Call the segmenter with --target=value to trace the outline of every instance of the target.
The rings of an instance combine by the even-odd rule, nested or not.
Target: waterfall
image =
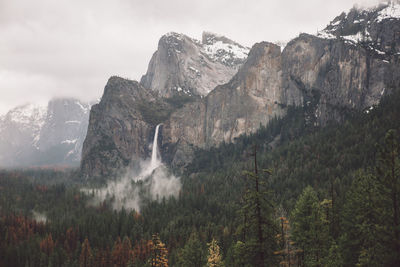
[[[142,167],[141,171],[134,179],[135,181],[140,180],[141,180],[152,174],[155,169],[162,165],[160,158],[159,160],[158,145],[158,138],[159,128],[160,124],[156,126],[155,133],[153,139],[152,152],[150,162],[148,162],[148,161],[141,166]]]
[[[157,168],[161,163],[161,162],[158,157],[158,136],[159,128],[160,124],[159,123],[156,127],[153,142],[152,153],[150,167],[151,171]]]
[[[158,149],[158,137],[160,124],[156,126],[153,141],[151,159],[147,159],[139,162],[140,168],[127,173],[128,174],[117,180],[108,182],[106,187],[98,189],[95,194],[100,203],[107,199],[111,199],[113,203],[113,208],[119,210],[123,207],[127,209],[133,209],[139,212],[142,202],[142,193],[153,200],[160,200],[164,198],[168,198],[172,196],[177,197],[179,194],[181,187],[180,179],[176,177],[168,171],[167,167],[162,164]],[[88,194],[92,193],[92,189],[81,189]],[[139,181],[143,181],[139,184],[135,183]]]

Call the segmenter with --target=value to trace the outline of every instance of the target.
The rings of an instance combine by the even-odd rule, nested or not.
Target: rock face
[[[283,51],[275,44],[264,42],[254,45],[250,51],[248,57],[229,82],[217,86],[206,95],[186,104],[180,108],[167,108],[168,112],[156,121],[163,123],[160,142],[163,160],[174,166],[181,166],[191,161],[194,147],[208,148],[224,142],[234,142],[239,135],[253,133],[262,125],[266,125],[275,116],[279,117],[285,115],[287,106],[291,105],[308,107],[307,120],[310,124],[323,126],[331,120],[340,121],[347,110],[362,110],[379,103],[381,97],[400,85],[400,45],[400,13],[396,3],[362,11],[355,9],[338,17],[323,31],[315,35],[303,34],[289,42]],[[168,57],[168,49],[160,49],[167,41],[160,41],[159,49],[153,57],[148,72],[142,79],[141,83],[153,90],[147,90],[136,85],[137,89],[148,95],[144,98],[133,96],[132,104],[122,105],[119,101],[111,101],[101,110],[93,109],[93,116],[100,116],[97,120],[90,121],[95,124],[107,116],[111,117],[110,122],[125,114],[141,111],[133,103],[137,101],[147,102],[155,101],[168,106],[168,99],[158,98],[154,92],[159,92],[163,96],[175,95],[171,86],[177,84],[181,85],[181,78],[173,80],[183,72],[178,71],[191,62],[191,57],[180,58],[178,56],[192,54],[186,51],[198,49],[202,56],[200,44],[180,36],[180,42],[168,41],[179,48]],[[130,166],[138,159],[148,156],[147,148],[152,136],[156,123],[141,124],[144,117],[124,116],[123,124],[103,125],[107,131],[116,127],[116,131],[123,131],[128,123],[138,123],[144,132],[136,133],[121,133],[121,139],[127,136],[142,149],[126,149],[132,154],[117,155],[119,154],[105,155],[104,161],[117,159],[125,163],[117,166]],[[348,34],[354,27],[370,36],[367,40],[350,38]],[[197,86],[187,87],[191,93],[204,94],[208,89],[200,89],[202,84],[199,80],[193,79]],[[202,45],[228,41],[204,34]],[[93,166],[84,170],[88,177],[99,175],[95,169],[99,169],[103,163],[99,162],[98,168]],[[230,60],[223,62],[226,57],[222,56],[214,61],[222,65],[237,64]],[[162,37],[173,40],[179,37],[171,35]],[[91,142],[101,137],[96,136],[84,143]],[[358,21],[363,19],[363,25],[360,29]],[[129,147],[127,143],[120,147]],[[169,64],[164,64],[169,57]]]
[[[219,86],[204,98],[196,102],[188,104],[183,108],[173,113],[163,128],[163,141],[169,143],[178,143],[178,155],[190,145],[201,147],[208,147],[216,145],[222,142],[234,142],[235,138],[242,134],[248,134],[257,130],[261,124],[266,125],[271,118],[283,115],[286,111],[280,106],[281,100],[280,90],[282,86],[281,51],[279,46],[269,43],[259,43],[252,48],[248,58],[242,67],[229,83]],[[179,159],[173,159],[175,163],[179,165]]]
[[[81,102],[75,99],[53,99],[48,103],[47,107],[28,104],[14,108],[0,119],[0,167],[21,167],[51,165],[60,165],[75,166],[79,164],[81,156],[82,145],[86,135],[90,108],[90,104]]]
[[[182,34],[172,33],[166,34],[160,39],[157,50],[152,57],[146,74],[141,78],[141,84],[145,87],[159,92],[161,96],[169,97],[183,94],[205,96],[219,84],[223,84],[229,81],[243,63],[248,53],[249,49],[244,47],[239,44],[232,41],[225,37],[205,32],[203,35],[202,42],[191,38]]]
[[[124,79],[117,77],[111,77],[106,85],[103,96],[99,104],[94,105],[91,110],[88,132],[83,146],[81,168],[82,173],[86,177],[107,177],[128,166],[134,166],[141,159],[148,157],[150,152],[149,145],[151,142],[155,126],[169,115],[170,111],[170,105],[159,99],[156,92],[144,88],[137,82]]]
[[[288,44],[283,56],[283,65],[287,72],[284,77],[285,83],[285,92],[294,92],[298,90],[307,92],[304,96],[310,96],[314,90],[318,95],[319,102],[316,108],[317,123],[322,124],[331,119],[338,119],[338,108],[351,108],[362,109],[378,103],[381,97],[392,89],[400,87],[400,6],[399,2],[395,1],[365,10],[354,8],[348,13],[344,13],[337,17],[321,32],[317,34],[318,38],[308,35],[302,35]]]

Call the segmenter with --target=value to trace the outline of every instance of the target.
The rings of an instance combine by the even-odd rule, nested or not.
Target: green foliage
[[[268,266],[276,263],[273,254],[277,246],[277,241],[275,237],[278,231],[274,216],[275,209],[272,200],[271,193],[268,187],[268,183],[267,178],[271,175],[271,170],[265,170],[263,174],[259,174],[257,167],[257,151],[255,146],[254,151],[254,160],[255,172],[250,172],[246,171],[245,175],[247,179],[247,188],[243,197],[243,203],[240,212],[240,216],[243,222],[239,227],[241,239],[244,246],[243,254],[246,250],[249,254],[245,256],[248,260],[256,266]]]
[[[206,245],[214,238],[218,241],[226,266],[253,266],[260,243],[256,238],[254,210],[256,199],[265,199],[262,205],[267,221],[271,223],[283,214],[295,214],[295,206],[306,216],[293,216],[289,221],[294,232],[294,224],[315,216],[316,220],[310,222],[313,228],[298,227],[299,240],[309,246],[312,255],[319,253],[318,259],[311,257],[311,265],[317,262],[329,266],[352,266],[358,265],[370,266],[386,264],[396,266],[397,260],[396,216],[394,212],[398,199],[398,150],[387,149],[397,142],[400,128],[400,93],[394,93],[368,113],[356,113],[340,123],[332,123],[321,129],[308,123],[308,111],[301,108],[288,107],[288,115],[281,119],[275,119],[252,135],[239,137],[234,144],[222,144],[218,148],[196,151],[196,159],[181,176],[182,188],[178,198],[155,201],[145,200],[139,214],[126,210],[114,211],[109,200],[93,207],[91,197],[80,192],[81,184],[75,180],[73,172],[36,170],[0,171],[0,266],[78,266],[84,239],[88,239],[94,260],[102,256],[108,265],[112,265],[111,252],[119,236],[131,241],[131,249],[139,256],[126,264],[133,266],[146,266],[150,256],[145,246],[154,233],[159,233],[168,251],[168,265],[173,266],[183,265],[182,257],[206,264]],[[254,163],[250,153],[254,144],[258,144],[258,165],[271,167],[273,171],[264,182],[269,194],[246,193],[246,189],[254,189],[254,177],[250,172],[246,180],[242,171],[253,169]],[[35,214],[44,214],[48,221],[30,231],[25,231],[24,225],[35,225],[32,220]],[[49,256],[41,250],[40,243],[51,234],[55,246]],[[163,116],[165,110],[157,111],[158,107],[148,109],[150,119],[155,123]],[[299,197],[307,186],[311,186],[313,193],[300,202]],[[302,236],[309,236],[321,244],[320,248],[312,247]],[[299,242],[287,248],[291,251],[302,249]],[[272,251],[273,242],[267,242],[263,250]],[[389,129],[395,129],[385,143],[385,136]],[[267,233],[274,227],[262,231],[270,238],[274,235]],[[308,214],[303,207],[309,207],[312,212]],[[291,259],[301,264],[301,258]],[[198,237],[190,237],[194,231]],[[273,255],[266,260],[275,260]],[[151,109],[156,110],[154,118]],[[271,209],[268,203],[275,203]],[[248,209],[242,209],[246,204]]]
[[[205,265],[206,263],[206,254],[202,242],[200,241],[196,232],[193,232],[185,245],[179,252],[179,258],[178,262],[180,266],[186,266],[201,267]]]
[[[372,169],[368,171],[360,171],[356,173],[354,182],[346,197],[346,201],[343,211],[343,228],[342,245],[346,261],[350,266],[356,264],[360,266],[381,266],[383,263],[387,265],[399,265],[399,251],[398,253],[399,236],[398,211],[399,203],[398,196],[400,192],[399,187],[399,169],[400,167],[398,137],[393,130],[389,130],[386,135],[384,145],[380,147],[378,155],[376,170]]]
[[[251,249],[243,242],[242,241],[238,241],[232,245],[230,252],[230,255],[228,255],[227,262],[227,266],[241,266],[245,267],[252,266],[251,262],[251,258],[253,257]]]
[[[342,255],[340,249],[339,245],[334,241],[333,241],[329,249],[328,254],[324,261],[324,266],[335,267],[340,267],[344,266],[344,263]]]
[[[327,222],[316,193],[310,186],[306,187],[296,203],[294,210],[292,212],[292,233],[293,239],[298,247],[303,250],[304,264],[307,266],[321,266],[324,258],[327,253],[327,244],[329,244],[329,238]]]

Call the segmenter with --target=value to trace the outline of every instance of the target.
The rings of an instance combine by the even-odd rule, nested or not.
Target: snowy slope
[[[356,6],[347,13],[343,13],[337,17],[323,30],[317,33],[317,36],[322,38],[331,39],[341,38],[353,44],[357,44],[361,42],[367,43],[375,41],[373,31],[376,31],[379,24],[400,21],[400,3],[397,1],[381,2],[379,5],[368,8],[360,8]]]
[[[171,32],[162,36],[159,42],[157,51],[153,54],[147,72],[141,79],[141,83],[144,87],[157,91],[163,96],[170,97],[183,94],[190,95],[205,96],[217,86],[225,83],[230,80],[247,58],[249,48],[243,46],[223,36],[207,32],[203,33],[201,41],[179,33]]]
[[[63,98],[65,99],[54,99],[49,102],[47,106],[40,106],[32,104],[27,104],[16,107],[0,118],[0,167],[17,167],[47,165],[78,165],[80,160],[82,145],[86,134],[90,109],[90,104],[73,99]]]
[[[229,66],[234,66],[239,64],[243,62],[247,57],[250,49],[230,40],[223,36],[208,32],[204,32],[202,38],[202,52],[208,55],[213,61],[217,61]]]

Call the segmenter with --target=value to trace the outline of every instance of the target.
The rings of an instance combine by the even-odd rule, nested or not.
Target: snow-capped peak
[[[168,37],[172,37],[178,39],[178,40],[182,40],[183,38],[183,34],[178,33],[174,32],[169,32],[167,33],[163,36]]]
[[[17,107],[7,113],[5,119],[6,119],[15,123],[22,124],[34,124],[40,127],[44,122],[46,116],[47,110],[48,109],[44,106],[33,104],[26,104]]]
[[[376,27],[372,26],[390,20],[400,20],[400,0],[392,1],[381,2],[379,5],[367,8],[356,6],[347,13],[343,13],[332,21],[324,30],[317,32],[316,36],[325,39],[341,39],[350,44],[366,43],[370,44],[374,40],[378,40],[377,36]]]
[[[237,61],[242,61],[247,58],[250,49],[239,44],[221,35],[216,34],[208,32],[204,32],[202,36],[202,50],[211,60],[218,61],[226,65],[232,66],[237,64]]]
[[[380,22],[386,19],[400,19],[400,2],[398,1],[389,1],[391,2],[386,2],[386,7],[379,11],[376,20],[378,22]]]
[[[221,35],[209,32],[203,32],[201,41],[176,32],[169,32],[160,39],[161,43],[166,44],[171,51],[168,51],[168,56],[171,56],[170,52],[173,51],[178,54],[182,53],[184,49],[185,45],[183,43],[186,41],[191,42],[198,46],[201,52],[214,62],[219,62],[230,67],[234,67],[242,63],[247,58],[250,48],[241,45]]]

